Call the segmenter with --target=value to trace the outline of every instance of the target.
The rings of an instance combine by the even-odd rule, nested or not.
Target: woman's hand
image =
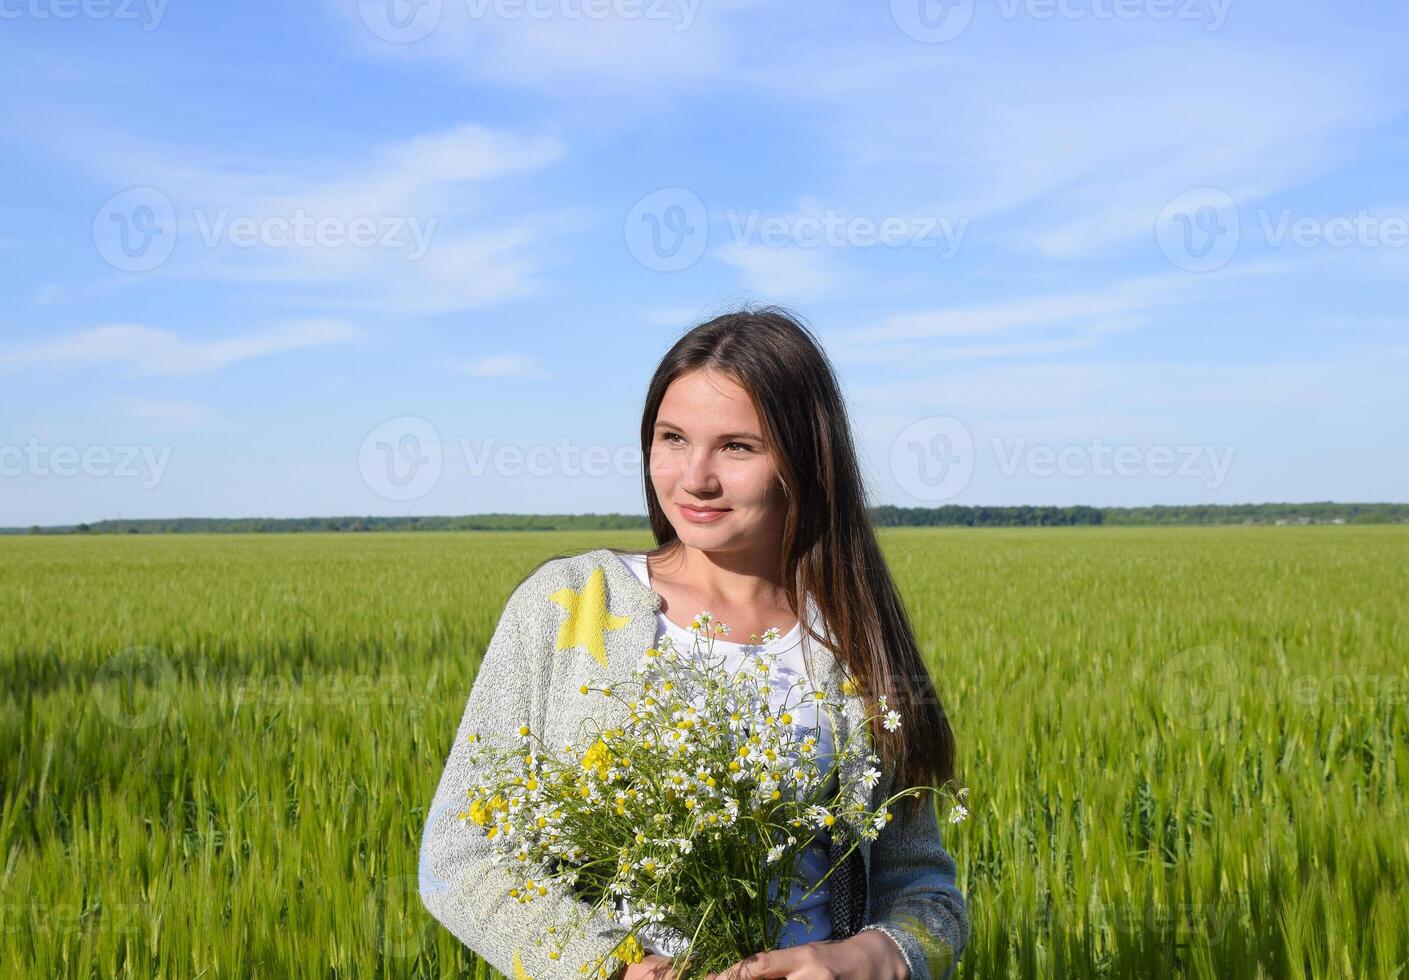
[[[719,980],[767,980],[771,978],[787,978],[791,980],[909,980],[906,962],[896,944],[878,930],[866,930],[844,940],[825,940],[755,954],[728,967],[718,975]]]
[[[628,965],[621,980],[676,980],[675,974],[671,966],[672,961],[670,957],[657,954],[647,954],[642,960]],[[704,980],[717,980],[718,974],[710,973],[705,975]]]

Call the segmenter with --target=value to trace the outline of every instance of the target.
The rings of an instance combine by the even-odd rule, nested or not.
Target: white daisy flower
[[[901,724],[901,716],[897,711],[891,710],[886,713],[883,724],[887,731],[895,731]]]
[[[968,815],[968,809],[962,804],[955,804],[948,817],[950,823],[956,824],[964,820]]]
[[[775,845],[768,850],[766,863],[772,863],[780,859],[784,850],[784,845]]]

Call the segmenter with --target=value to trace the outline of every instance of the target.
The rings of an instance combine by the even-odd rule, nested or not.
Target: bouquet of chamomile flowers
[[[688,656],[678,652],[667,635],[645,653],[630,682],[607,688],[582,687],[582,695],[620,699],[629,710],[624,727],[603,730],[589,719],[577,738],[556,751],[523,726],[518,748],[487,747],[471,734],[479,780],[467,790],[471,807],[459,816],[468,827],[492,840],[493,861],[511,868],[514,881],[505,900],[527,902],[546,893],[551,878],[585,901],[583,917],[602,909],[631,931],[611,954],[630,964],[645,956],[639,937],[651,937],[670,953],[677,978],[720,971],[755,952],[773,949],[786,923],[804,919],[788,907],[791,885],[807,885],[798,869],[799,858],[820,832],[845,834],[854,850],[860,838],[873,839],[892,817],[889,804],[924,787],[908,789],[868,811],[872,787],[881,776],[865,724],[832,752],[830,768],[821,773],[817,745],[821,727],[795,724],[791,713],[805,702],[833,721],[842,704],[795,681],[781,706],[769,703],[777,629],[744,646],[744,661],[730,673],[713,653],[713,638],[729,630],[704,611],[692,622],[693,648]],[[553,924],[531,941],[550,944],[549,958],[558,959],[565,940],[580,928],[580,920]],[[865,751],[868,765],[849,785],[833,780],[843,759]],[[579,964],[580,974],[606,977],[608,968],[600,962]],[[878,698],[888,731],[901,722]]]

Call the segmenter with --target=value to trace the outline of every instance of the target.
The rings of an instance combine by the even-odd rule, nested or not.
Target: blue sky
[[[636,440],[646,381],[671,342],[693,323],[742,301],[783,303],[806,319],[838,365],[874,502],[904,505],[1406,500],[1409,69],[1404,6],[1213,0],[945,0],[781,5],[735,0],[342,0],[201,4],[172,0],[0,0],[0,527],[130,517],[644,511]]]

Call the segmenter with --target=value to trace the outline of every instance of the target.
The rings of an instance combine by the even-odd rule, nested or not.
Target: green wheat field
[[[885,530],[882,540],[958,736],[971,819],[943,829],[971,906],[973,932],[959,969],[961,977],[1409,978],[1409,526]],[[419,834],[478,663],[512,585],[541,558],[570,548],[649,545],[646,533],[527,533],[20,537],[0,539],[0,822],[3,977],[490,977],[491,971],[424,912],[416,891]]]

